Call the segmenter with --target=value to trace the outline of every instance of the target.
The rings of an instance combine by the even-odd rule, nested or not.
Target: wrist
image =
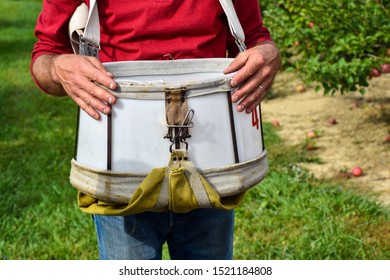
[[[51,78],[55,83],[60,84],[59,77],[57,73],[56,66],[56,64],[58,57],[61,55],[55,54],[51,55],[48,57],[49,61],[48,66],[49,64],[49,73],[51,77]]]

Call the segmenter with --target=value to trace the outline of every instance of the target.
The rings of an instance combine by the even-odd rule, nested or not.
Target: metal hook
[[[183,141],[190,136],[189,134],[183,137],[184,132],[188,132],[188,128],[193,127],[192,122],[192,120],[194,116],[194,111],[195,110],[191,109],[186,114],[184,119],[182,123],[178,128],[179,128],[179,132],[175,136],[174,142],[178,141],[179,140],[182,142],[187,143]],[[187,145],[188,147],[188,144]]]

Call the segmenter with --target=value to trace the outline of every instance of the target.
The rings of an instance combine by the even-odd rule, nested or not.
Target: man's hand
[[[109,105],[116,102],[115,96],[96,84],[104,85],[107,88],[114,90],[117,85],[113,79],[113,75],[103,66],[97,58],[70,54],[63,54],[61,55],[42,55],[34,62],[33,69],[34,75],[38,82],[49,94],[59,96],[69,95],[77,104],[77,105],[92,117],[96,119],[100,119],[100,112],[104,114],[110,114],[111,110]]]
[[[231,81],[231,86],[238,87],[232,96],[232,102],[236,103],[236,102],[240,101],[236,108],[240,112],[244,111],[249,114],[261,102],[272,85],[277,72],[281,69],[281,59],[278,48],[272,43],[265,42],[255,46],[239,54],[229,66],[225,69],[224,73],[226,74],[238,71],[233,77]]]

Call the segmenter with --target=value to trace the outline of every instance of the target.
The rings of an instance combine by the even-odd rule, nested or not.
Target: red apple
[[[310,27],[308,28],[312,28],[316,25],[312,22],[309,22],[308,26]]]
[[[302,85],[297,85],[296,87],[296,91],[300,93],[301,93],[305,92],[306,88]]]
[[[308,142],[306,145],[306,150],[308,150],[308,151],[316,149],[316,147],[315,143],[311,142]]]
[[[356,166],[352,169],[351,173],[353,176],[358,177],[362,175],[363,173],[363,171],[361,167],[357,166]]]
[[[317,137],[317,133],[313,130],[311,130],[307,133],[307,137],[310,138],[316,138]]]
[[[294,47],[298,47],[300,44],[301,43],[297,40],[298,41],[294,41],[293,45]]]
[[[379,77],[381,74],[381,72],[377,69],[374,68],[374,70],[373,68],[370,74],[370,76],[375,77]]]
[[[330,117],[328,121],[331,125],[333,125],[337,123],[336,119],[334,117]]]
[[[387,135],[385,138],[385,142],[390,143],[390,135]]]
[[[381,64],[381,69],[382,73],[390,73],[390,64],[383,64],[382,66]]]
[[[278,127],[280,126],[280,124],[278,120],[273,120],[272,123],[273,126]]]

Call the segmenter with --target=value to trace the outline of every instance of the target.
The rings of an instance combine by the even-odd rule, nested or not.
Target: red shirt
[[[154,60],[196,58],[226,57],[226,51],[231,58],[237,55],[238,49],[230,32],[225,14],[218,0],[118,0],[112,1],[107,0],[103,1],[97,1],[101,33],[99,59],[103,62],[134,60]],[[68,35],[68,28],[69,20],[74,11],[83,2],[79,0],[43,0],[43,7],[36,24],[35,35],[38,40],[33,50],[30,71],[36,58],[43,54],[73,53]],[[235,0],[235,8],[246,37],[245,44],[250,47],[259,42],[271,40],[269,30],[263,26],[258,0]],[[32,73],[33,79],[41,90],[45,91],[38,83]],[[89,6],[89,0],[85,3]]]
[[[193,58],[225,57],[228,49],[230,57],[234,57],[238,51],[229,30],[223,10],[218,0],[116,0],[114,1],[97,1],[101,28],[101,50],[98,56],[102,62],[127,60],[159,60],[172,58],[176,59]],[[68,36],[68,21],[81,0],[45,0],[36,25],[35,34],[38,40],[32,53],[32,62],[40,55],[48,53],[73,53]],[[259,41],[271,40],[268,30],[263,24],[260,13],[259,5],[257,0],[236,0],[235,8],[246,35],[246,44],[249,48]],[[87,6],[90,0],[86,0]]]

